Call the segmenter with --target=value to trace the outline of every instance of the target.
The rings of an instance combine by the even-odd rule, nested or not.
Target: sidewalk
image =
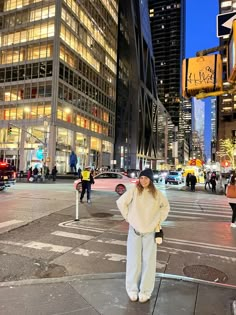
[[[123,315],[127,314],[132,315],[146,314],[165,315],[236,315],[236,286],[232,286],[212,283],[191,278],[181,277],[171,275],[157,274],[155,287],[152,298],[149,302],[142,304],[138,302],[130,302],[125,290],[125,277],[124,273],[115,273],[113,274],[101,274],[77,276],[49,279],[37,279],[11,282],[4,282],[0,283],[0,315],[39,315],[59,314],[93,315],[97,314],[110,315]]]

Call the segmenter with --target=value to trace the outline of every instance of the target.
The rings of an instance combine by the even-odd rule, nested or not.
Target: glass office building
[[[119,7],[118,71],[117,90],[117,105],[115,147],[115,165],[117,168],[132,169],[144,169],[145,167],[158,168],[160,163],[166,162],[167,128],[167,124],[168,116],[157,96],[157,89],[155,75],[154,60],[152,46],[150,24],[147,0],[120,0]]]
[[[78,157],[78,165],[82,168],[86,165],[97,167],[110,164],[113,154],[115,130],[116,96],[118,9],[118,0],[83,0],[79,1],[69,0],[46,1],[34,0],[1,0],[0,5],[0,158],[12,161],[19,170],[25,170],[34,164],[41,165],[43,159],[51,167],[56,164],[59,172],[63,173],[69,171],[69,154],[74,150]]]

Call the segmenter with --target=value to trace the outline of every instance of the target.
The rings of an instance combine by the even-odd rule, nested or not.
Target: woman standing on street
[[[236,227],[235,221],[236,223],[236,176],[234,175],[232,175],[229,183],[226,189],[226,194],[229,204],[231,207],[233,214],[232,212],[232,216],[231,227],[235,227],[234,228]]]
[[[126,291],[131,301],[137,301],[138,299],[142,303],[147,302],[150,298],[155,284],[156,262],[156,249],[155,232],[159,232],[162,223],[167,217],[170,208],[169,203],[165,196],[158,190],[155,187],[153,183],[154,179],[152,169],[145,169],[139,173],[139,182],[136,187],[133,188],[124,193],[117,201],[117,205],[122,215],[129,224],[129,228],[127,244],[126,284]]]

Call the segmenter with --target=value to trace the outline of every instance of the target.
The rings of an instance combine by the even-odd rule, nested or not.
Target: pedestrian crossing
[[[11,247],[15,253],[17,247],[22,255],[25,250],[39,251],[50,254],[57,255],[54,257],[66,256],[70,257],[75,256],[85,261],[90,258],[100,261],[116,263],[125,263],[126,259],[126,244],[128,225],[123,219],[117,208],[111,208],[110,213],[115,214],[111,217],[103,218],[93,218],[95,217],[82,218],[78,221],[72,220],[62,222],[49,229],[47,233],[40,233],[36,230],[37,239],[34,239],[34,233],[32,233],[32,239],[28,241],[0,238],[0,245],[5,253]],[[180,221],[184,221],[189,222],[198,220],[219,222],[230,222],[231,214],[231,209],[225,200],[217,202],[217,205],[205,200],[185,200],[183,204],[180,200],[170,199],[171,210],[166,222],[167,226],[171,226],[171,222]],[[174,253],[182,255],[183,253],[188,254],[209,255],[213,257],[224,259],[228,259],[233,262],[236,262],[236,250],[235,246],[219,245],[215,243],[189,240],[178,237],[165,237],[163,244],[158,247],[158,252],[166,254]],[[0,223],[0,233],[2,228],[13,226],[22,222],[15,220],[5,221]],[[36,225],[33,229],[41,229]],[[47,220],[47,217],[40,220]]]

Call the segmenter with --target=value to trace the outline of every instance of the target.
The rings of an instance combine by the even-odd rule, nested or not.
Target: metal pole
[[[80,191],[76,190],[76,208],[75,221],[79,221],[79,192]]]

